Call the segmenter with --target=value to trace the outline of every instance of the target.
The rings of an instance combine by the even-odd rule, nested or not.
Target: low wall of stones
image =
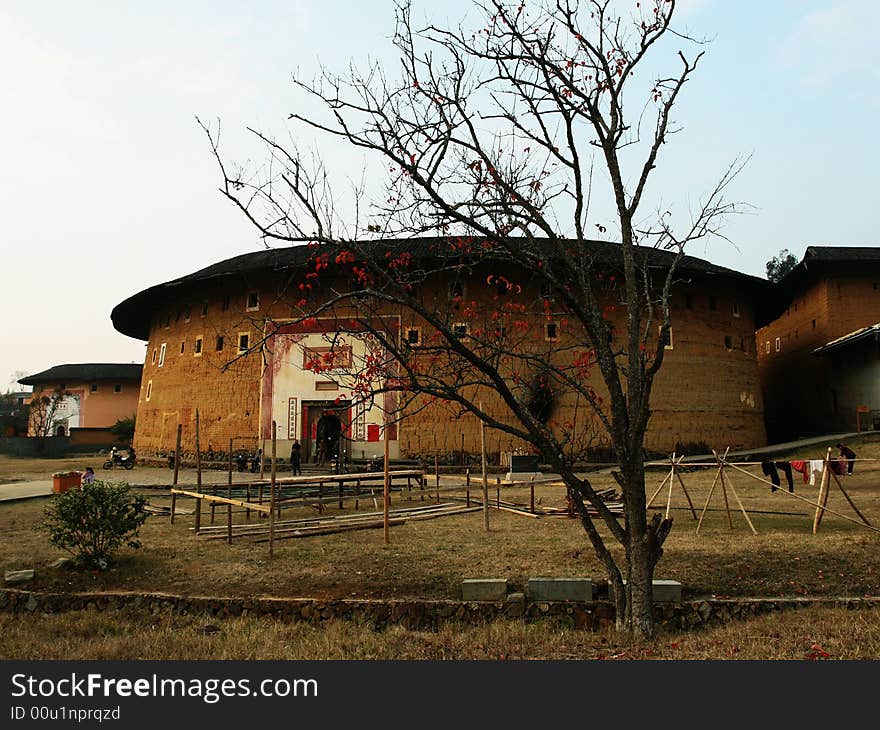
[[[560,621],[575,628],[593,630],[610,626],[614,620],[614,606],[606,601],[578,602],[534,602],[519,598],[495,602],[469,602],[449,600],[326,600],[302,598],[229,598],[183,596],[157,593],[53,593],[6,589],[0,591],[0,611],[15,613],[56,613],[85,610],[98,612],[131,609],[153,614],[194,615],[217,618],[245,616],[269,617],[289,621],[304,621],[314,624],[339,619],[368,624],[380,629],[390,625],[399,625],[406,628],[430,630],[448,622],[479,624],[505,619],[532,621],[549,619]],[[770,612],[814,606],[834,606],[855,609],[880,607],[880,598],[780,598],[776,599],[713,599],[654,605],[657,625],[673,629],[683,629],[720,624],[733,620],[745,619]]]

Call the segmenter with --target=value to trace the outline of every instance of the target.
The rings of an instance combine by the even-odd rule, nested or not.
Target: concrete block
[[[682,586],[680,582],[666,579],[653,579],[653,596],[654,602],[681,602],[682,592]],[[626,579],[622,581],[626,586]]]
[[[529,578],[527,586],[527,591],[531,600],[536,601],[593,601],[593,595],[592,581],[588,578],[545,578]]]
[[[653,596],[655,602],[681,602],[682,596],[682,586],[680,582],[674,580],[658,579],[653,580]]]
[[[534,481],[538,481],[542,480],[543,476],[541,472],[509,472],[505,474],[504,481],[507,483],[521,483],[523,482],[528,483]]]
[[[496,601],[506,599],[508,590],[508,579],[467,579],[462,581],[462,599],[465,601]]]

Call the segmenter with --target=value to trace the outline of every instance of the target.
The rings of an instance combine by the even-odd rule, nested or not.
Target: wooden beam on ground
[[[268,513],[269,507],[239,500],[231,499],[217,495],[217,496],[180,489],[172,489],[172,495],[176,494],[191,497],[197,499],[197,504],[204,500],[248,508],[259,512]]]

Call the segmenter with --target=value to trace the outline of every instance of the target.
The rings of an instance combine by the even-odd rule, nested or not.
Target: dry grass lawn
[[[150,517],[142,532],[143,550],[121,552],[115,566],[101,574],[51,570],[46,566],[61,554],[48,544],[45,534],[35,530],[47,499],[0,503],[0,569],[36,568],[39,577],[28,586],[40,590],[131,590],[164,591],[191,595],[457,598],[461,579],[472,577],[506,577],[521,585],[529,576],[590,576],[600,584],[604,575],[578,522],[564,517],[529,518],[491,511],[492,533],[483,532],[480,512],[393,527],[391,545],[383,546],[381,529],[277,542],[275,560],[269,560],[267,545],[238,541],[231,546],[192,534],[192,517],[179,517],[173,526],[166,517]],[[656,576],[681,580],[686,596],[877,595],[880,584],[880,535],[828,513],[817,536],[811,535],[812,508],[783,492],[776,492],[735,472],[730,477],[759,534],[752,535],[738,511],[733,512],[733,531],[728,528],[721,494],[717,489],[699,536],[678,485],[673,491],[674,526]],[[864,462],[844,484],[859,507],[873,523],[880,526],[880,462]],[[684,480],[699,511],[705,501],[715,472],[710,469],[684,473]],[[541,504],[564,505],[563,488],[541,485],[536,491]],[[880,457],[880,443],[869,437],[852,444],[861,457]],[[853,515],[840,492],[832,488],[828,506],[847,515]],[[528,489],[504,487],[501,498],[528,502]],[[815,501],[817,488],[796,482],[796,494]],[[314,516],[312,507],[285,511],[285,517]],[[595,474],[597,487],[615,486],[609,474]],[[169,504],[168,493],[149,491],[154,504]],[[649,473],[649,494],[659,485],[663,471]],[[802,456],[820,457],[825,449],[811,446]],[[373,511],[373,505],[366,499],[360,509]],[[392,507],[408,505],[396,496]],[[0,462],[0,478],[10,466]],[[666,491],[657,502],[665,508]],[[339,513],[334,505],[327,513]]]
[[[691,660],[714,659],[873,659],[880,656],[880,612],[873,610],[848,611],[844,609],[816,608],[788,611],[709,629],[684,633],[664,631],[649,643],[630,643],[614,632],[587,632],[566,628],[549,621],[531,623],[503,621],[477,627],[448,624],[433,632],[407,630],[395,625],[383,631],[347,621],[332,621],[318,627],[299,622],[287,623],[266,618],[208,619],[190,616],[153,615],[135,611],[105,612],[76,612],[49,616],[0,614],[0,657],[8,659],[76,659],[93,660],[136,659],[186,660],[207,659],[271,660],[352,659],[656,659]]]
[[[38,590],[129,590],[162,591],[192,595],[346,597],[455,598],[464,577],[505,576],[521,586],[532,575],[588,575],[601,585],[604,576],[577,521],[561,517],[529,518],[491,511],[492,533],[483,532],[480,512],[393,527],[391,545],[384,546],[379,529],[277,542],[275,560],[269,560],[267,545],[238,541],[231,546],[192,534],[192,517],[180,517],[173,526],[167,517],[150,517],[142,531],[143,550],[122,552],[110,570],[99,574],[47,567],[59,554],[36,529],[48,499],[0,503],[0,569],[36,568],[38,578],[26,587]],[[11,659],[719,659],[863,659],[880,657],[880,611],[813,608],[778,613],[701,631],[663,632],[651,643],[633,644],[611,631],[581,632],[550,621],[531,623],[505,621],[474,627],[451,624],[429,633],[392,627],[382,631],[348,621],[331,621],[322,626],[252,617],[223,619],[151,614],[134,610],[56,614],[0,614],[0,657]],[[731,479],[759,534],[753,536],[736,510],[729,530],[721,494],[717,489],[699,536],[679,485],[673,489],[672,512],[676,520],[656,575],[681,580],[686,596],[876,596],[880,582],[880,535],[828,513],[817,536],[811,534],[813,508],[781,491],[776,493],[743,475],[732,472]],[[844,484],[865,516],[880,526],[880,461],[860,463]],[[0,481],[46,478],[52,471],[81,467],[83,460],[34,460],[0,457]],[[714,470],[689,470],[683,477],[698,510],[705,504]],[[563,506],[565,492],[558,486],[538,486],[537,497],[542,505]],[[868,437],[852,444],[861,457],[880,458],[880,442]],[[846,515],[853,515],[840,492],[833,487],[828,506]],[[502,499],[528,503],[528,489],[504,487]],[[814,502],[818,489],[797,482],[796,493]],[[615,486],[609,473],[596,473],[593,482],[601,489]],[[170,504],[168,492],[147,490],[153,504]],[[821,457],[824,449],[813,447],[784,457]],[[312,507],[285,511],[285,518],[314,516]],[[648,475],[649,496],[665,474],[660,469]],[[392,507],[419,505],[395,497]],[[657,500],[658,509],[665,509],[666,489]],[[374,510],[368,499],[360,509]]]

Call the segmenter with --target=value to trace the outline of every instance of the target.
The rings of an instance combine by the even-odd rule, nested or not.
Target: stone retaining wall
[[[445,622],[454,621],[477,624],[503,619],[539,620],[548,618],[562,621],[576,628],[592,630],[605,627],[614,622],[614,606],[606,601],[580,602],[530,602],[514,594],[505,601],[489,602],[469,602],[446,600],[378,600],[286,598],[229,598],[184,596],[156,593],[49,593],[10,589],[0,590],[0,611],[16,613],[55,613],[79,610],[102,611],[125,609],[138,609],[154,614],[184,614],[216,617],[263,616],[286,620],[300,620],[316,624],[327,620],[342,619],[371,624],[379,629],[395,623],[410,629],[432,629]],[[691,628],[706,625],[714,625],[780,610],[822,605],[844,607],[848,609],[873,608],[880,606],[880,598],[780,598],[776,599],[716,599],[654,605],[657,625],[673,629]]]

